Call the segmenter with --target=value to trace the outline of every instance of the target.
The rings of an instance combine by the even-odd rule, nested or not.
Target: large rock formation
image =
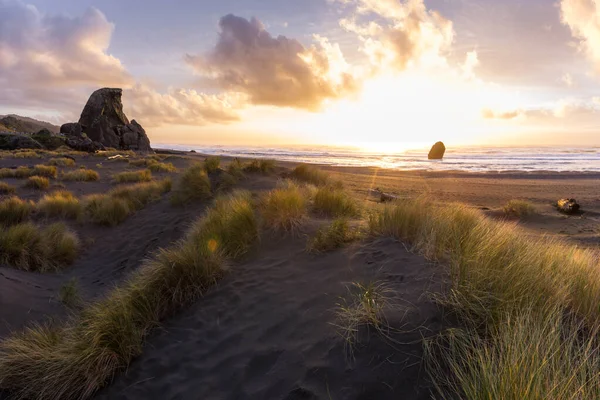
[[[428,159],[443,159],[446,149],[446,148],[443,142],[436,142],[432,147],[428,155]]]
[[[103,88],[92,93],[82,112],[78,123],[69,123],[61,126],[60,131],[67,136],[67,145],[78,149],[85,148],[91,151],[106,147],[126,150],[145,151],[151,151],[150,142],[144,129],[134,119],[130,122],[124,113],[121,99],[123,90],[114,88]]]

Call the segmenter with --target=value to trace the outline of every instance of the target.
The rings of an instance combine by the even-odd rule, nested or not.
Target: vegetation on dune
[[[52,166],[71,167],[75,166],[76,162],[73,159],[64,157],[59,157],[55,158],[52,158],[48,160],[48,164]]]
[[[503,211],[506,217],[521,218],[526,218],[536,214],[536,208],[528,202],[523,200],[511,200],[503,207]]]
[[[0,182],[0,194],[2,195],[13,194],[16,192],[16,188],[13,186],[9,184],[4,182]]]
[[[122,222],[134,212],[141,209],[151,202],[158,200],[161,195],[171,190],[172,184],[170,179],[165,179],[161,181],[150,182],[118,187],[113,189],[107,193],[87,196],[84,200],[84,209],[86,213],[92,221],[98,224],[110,226],[117,225]]]
[[[19,150],[12,152],[12,154],[11,154],[13,158],[41,158],[41,157],[36,151],[28,150]]]
[[[340,218],[333,221],[333,223],[318,230],[314,237],[309,239],[307,245],[307,249],[309,252],[320,253],[331,251],[343,247],[343,246],[356,240],[361,236],[358,230],[350,227],[347,220],[343,218]]]
[[[64,181],[73,181],[82,182],[99,181],[100,177],[99,173],[91,169],[81,168],[76,170],[70,171],[62,174],[61,179]]]
[[[29,222],[0,229],[0,262],[23,270],[43,272],[56,271],[72,263],[76,257],[79,247],[79,241],[77,235],[60,222],[42,228]]]
[[[243,256],[258,238],[258,225],[247,193],[237,193],[231,196],[217,200],[215,206],[196,222],[182,240],[170,247],[162,250],[130,276],[128,280],[108,293],[106,297],[83,309],[72,322],[57,328],[35,326],[12,336],[0,343],[0,387],[10,390],[16,397],[40,400],[89,398],[119,372],[125,370],[133,358],[141,353],[145,338],[160,321],[199,297],[223,275],[226,260]]]
[[[80,294],[78,282],[76,278],[73,278],[67,282],[60,288],[58,296],[59,301],[69,308],[79,308],[82,304],[82,299]]]
[[[276,164],[274,160],[266,159],[256,159],[251,161],[246,165],[244,167],[242,171],[252,173],[259,173],[268,174],[274,170]]]
[[[207,173],[211,173],[215,172],[219,169],[220,165],[220,157],[218,156],[209,156],[211,157],[207,157],[204,161],[204,168]]]
[[[342,186],[341,182],[333,182],[329,174],[313,166],[305,164],[301,164],[294,169],[291,174],[292,178],[299,181],[312,184],[316,186],[321,186],[330,185],[335,186],[339,188]]]
[[[148,157],[143,159],[129,160],[129,164],[132,166],[141,167],[147,167],[150,171],[158,173],[159,172],[176,172],[177,168],[171,163],[167,163],[161,162],[155,156],[153,157]]]
[[[21,200],[20,198],[14,196],[0,202],[0,225],[8,226],[20,223],[26,220],[30,215],[34,206],[33,202]]]
[[[443,261],[450,265],[452,286],[447,295],[438,299],[445,305],[453,308],[464,324],[464,329],[452,331],[441,340],[450,341],[451,346],[432,344],[431,356],[434,360],[432,374],[443,396],[451,397],[452,392],[465,399],[516,398],[593,398],[600,394],[598,351],[595,335],[600,325],[600,281],[598,259],[594,252],[577,248],[547,237],[534,238],[513,224],[489,220],[478,211],[459,204],[437,205],[424,198],[388,206],[370,217],[371,231],[377,234],[391,235],[407,241],[428,258]]]
[[[241,162],[238,158],[236,158],[228,164],[226,168],[226,171],[231,175],[237,178],[238,179],[240,179],[244,177],[243,166]]]
[[[33,176],[41,176],[49,178],[56,178],[57,174],[57,170],[55,166],[37,165],[33,168],[22,166],[14,169],[8,168],[0,168],[0,178],[21,178],[19,179],[27,178]]]
[[[46,195],[38,201],[36,208],[40,215],[47,217],[56,217],[72,219],[79,219],[82,215],[83,211],[83,207],[79,200],[71,192],[64,190],[60,190]]]
[[[261,210],[264,221],[267,227],[276,231],[294,232],[301,224],[307,212],[307,201],[305,193],[294,183],[289,183],[287,187],[277,188],[268,193],[262,202]]]
[[[329,187],[320,187],[317,191],[314,197],[314,209],[316,212],[329,217],[356,217],[360,215],[359,208],[354,198],[344,191],[340,189],[336,189]]]
[[[26,181],[24,186],[28,188],[30,188],[38,190],[45,190],[49,188],[50,184],[49,179],[45,177],[39,176],[32,176],[26,179],[28,180]]]
[[[195,201],[200,201],[208,199],[211,195],[211,184],[203,164],[197,163],[184,170],[179,179],[179,181],[171,199],[174,205],[183,205],[191,203]]]
[[[134,171],[127,171],[118,173],[113,175],[113,179],[118,183],[123,183],[144,182],[148,182],[152,180],[152,175],[149,169]]]

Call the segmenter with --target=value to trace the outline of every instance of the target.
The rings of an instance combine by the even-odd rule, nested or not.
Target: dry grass
[[[211,157],[207,157],[204,161],[204,168],[207,173],[212,173],[217,171],[220,167],[220,157],[216,156],[209,156]]]
[[[152,175],[149,169],[134,171],[127,171],[119,173],[113,175],[113,179],[118,183],[123,183],[144,182],[148,182],[152,180]]]
[[[241,162],[238,158],[235,158],[234,160],[227,165],[226,170],[228,173],[238,179],[240,179],[244,177],[243,166]]]
[[[262,202],[262,216],[267,227],[276,231],[295,232],[300,226],[307,212],[307,201],[305,193],[295,184],[291,183],[284,187],[275,189],[268,193]]]
[[[60,222],[42,228],[31,223],[23,223],[0,230],[0,262],[22,270],[42,272],[57,271],[71,264],[76,257],[79,247],[79,241],[77,235]]]
[[[523,200],[511,200],[503,207],[503,211],[506,217],[524,219],[536,214],[537,213],[535,207],[528,202]]]
[[[179,242],[163,250],[146,262],[123,283],[97,302],[85,308],[68,324],[52,329],[42,326],[35,326],[12,336],[0,343],[0,387],[11,390],[16,397],[38,400],[71,399],[88,399],[118,373],[125,370],[133,358],[141,354],[146,337],[160,321],[197,299],[225,273],[223,267],[228,259],[242,257],[258,238],[258,226],[247,194],[237,194],[220,200],[200,219],[196,221],[186,236]]]
[[[79,200],[70,192],[65,190],[61,190],[46,195],[37,203],[36,208],[39,214],[46,217],[55,217],[73,219],[77,219],[81,218],[83,211],[83,207]]]
[[[16,192],[16,188],[13,186],[9,184],[4,182],[0,182],[0,195],[4,195],[13,194]]]
[[[183,205],[198,201],[202,201],[208,199],[211,195],[211,184],[203,164],[197,163],[184,170],[181,175],[177,186],[171,199],[174,205]]]
[[[36,152],[37,151],[23,150],[17,150],[12,153],[12,158],[22,159],[25,158],[41,158],[41,155]]]
[[[71,181],[84,182],[99,181],[100,177],[99,173],[91,169],[81,168],[76,170],[70,171],[62,174],[61,179],[64,181]]]
[[[78,282],[76,278],[72,278],[60,288],[58,297],[59,301],[69,308],[76,309],[81,306],[83,301],[79,290],[79,286]]]
[[[56,178],[57,174],[57,170],[55,166],[37,165],[33,168],[29,168],[24,166],[19,167],[15,169],[5,168],[0,168],[0,178],[21,178],[19,179],[27,178],[33,176],[41,176],[49,178]]]
[[[159,159],[156,158],[156,156],[154,156],[141,159],[133,160],[129,160],[129,164],[133,166],[140,167],[146,167],[152,172],[158,173],[159,172],[176,172],[177,168],[171,163],[167,163],[159,162]]]
[[[334,185],[334,183],[329,175],[325,172],[313,166],[305,164],[301,164],[294,169],[291,174],[292,178],[301,182],[309,183],[318,186]],[[335,182],[335,186],[342,187],[341,182]]]
[[[356,200],[343,190],[329,187],[320,187],[317,191],[314,198],[314,209],[316,212],[329,217],[356,217],[360,215],[360,212]]]
[[[4,225],[6,226],[20,223],[26,220],[30,215],[33,210],[34,206],[33,202],[21,200],[20,198],[14,196],[0,202],[0,225]]]
[[[360,238],[360,232],[355,228],[350,227],[347,220],[343,218],[340,218],[333,221],[333,223],[318,230],[314,237],[309,239],[307,245],[307,251],[315,253],[322,253],[338,249]]]
[[[49,179],[45,177],[39,176],[32,176],[28,178],[24,185],[25,187],[34,189],[39,190],[45,190],[49,188],[50,184]]]
[[[57,158],[52,158],[48,160],[48,164],[52,166],[71,167],[75,166],[77,164],[76,163],[73,159],[64,157],[59,157]]]
[[[243,169],[244,172],[255,173],[259,173],[266,174],[270,173],[274,170],[276,163],[274,160],[264,159],[256,159],[250,161]]]
[[[407,241],[428,258],[445,262],[451,266],[452,289],[439,300],[448,307],[453,308],[466,328],[447,336],[453,346],[437,346],[431,353],[435,358],[433,374],[442,396],[470,399],[499,398],[511,399],[524,398],[593,398],[600,393],[600,367],[595,335],[600,325],[600,279],[597,253],[577,248],[552,238],[531,236],[514,224],[489,220],[478,211],[459,204],[437,205],[424,198],[387,207],[370,218],[371,230],[375,233],[395,236]],[[499,375],[485,375],[493,372]]]

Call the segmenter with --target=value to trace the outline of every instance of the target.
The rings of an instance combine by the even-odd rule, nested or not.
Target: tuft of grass
[[[238,179],[240,179],[244,177],[243,166],[239,158],[235,158],[232,162],[229,163],[226,169],[227,172],[231,175]]]
[[[356,201],[349,194],[342,190],[329,187],[320,187],[317,191],[314,197],[314,209],[316,212],[329,217],[356,217],[360,215],[359,208]]]
[[[9,184],[4,182],[0,182],[0,195],[4,195],[13,194],[16,192],[16,188],[13,186]]]
[[[145,339],[159,323],[179,309],[195,301],[225,273],[224,266],[228,260],[242,257],[258,238],[258,225],[248,195],[238,193],[219,200],[202,218],[195,222],[184,238],[147,261],[125,281],[101,299],[85,308],[70,322],[53,329],[42,326],[35,326],[12,336],[0,343],[0,385],[9,390],[17,397],[42,400],[61,399],[87,399],[113,379],[116,374],[125,370],[132,360],[142,352]]]
[[[34,151],[20,150],[21,151],[16,151],[12,153],[12,157],[15,158],[19,159],[26,158],[41,158],[41,155]]]
[[[56,158],[52,158],[48,160],[48,164],[52,166],[71,167],[75,166],[76,162],[73,159],[64,157],[60,157]]]
[[[161,172],[176,172],[177,168],[171,163],[167,163],[155,161],[148,163],[147,166],[149,170],[156,173]]]
[[[514,199],[507,202],[507,203],[503,208],[504,215],[507,217],[518,218],[526,218],[536,214],[536,208],[528,202],[523,200],[514,200]]]
[[[113,175],[113,179],[118,183],[146,182],[152,181],[152,175],[150,170],[146,169],[145,170],[133,171],[127,171],[119,173]]]
[[[70,181],[85,182],[98,181],[100,177],[99,173],[91,169],[82,168],[64,173],[63,172],[61,179],[64,181]]]
[[[211,195],[211,184],[203,164],[197,163],[184,170],[180,177],[178,184],[171,199],[174,205],[183,205],[191,203],[195,201],[200,201],[208,199]]]
[[[57,174],[57,170],[55,166],[37,165],[33,168],[22,166],[15,169],[5,168],[0,168],[0,178],[21,178],[19,179],[27,178],[33,176],[40,176],[50,178],[56,178]]]
[[[211,173],[215,172],[219,169],[220,165],[220,157],[218,156],[209,156],[211,157],[207,157],[204,161],[204,168],[207,173]]]
[[[246,172],[255,173],[259,173],[268,174],[274,170],[276,164],[274,160],[266,159],[256,159],[251,161],[242,169]]]
[[[57,169],[55,166],[37,165],[33,168],[33,170],[30,176],[34,175],[49,178],[56,178],[57,176]]]
[[[49,179],[45,177],[37,176],[32,176],[27,179],[27,180],[24,186],[28,188],[30,188],[38,190],[45,190],[49,188],[50,184]]]
[[[314,237],[308,240],[307,247],[307,251],[315,253],[322,253],[334,250],[343,247],[343,246],[356,240],[361,236],[357,229],[352,229],[348,224],[347,220],[343,218],[340,218],[333,221],[333,223],[325,227],[318,230]]]
[[[316,186],[323,186],[328,185],[332,183],[329,174],[313,166],[305,164],[301,164],[294,169],[291,174],[292,178],[299,181],[312,184]]]
[[[238,182],[238,178],[228,173],[223,171],[219,176],[218,179],[218,184],[217,189],[221,191],[230,189],[235,186]]]
[[[46,217],[56,217],[74,219],[79,219],[82,215],[83,211],[83,207],[79,200],[70,192],[65,190],[60,190],[46,195],[37,203],[36,208],[40,214]]]
[[[78,281],[75,277],[70,280],[63,285],[62,285],[59,291],[58,297],[59,301],[69,308],[79,308],[82,304],[82,299],[80,293]]]
[[[307,212],[307,201],[305,195],[297,185],[290,183],[286,187],[275,189],[268,193],[262,203],[262,216],[267,227],[276,231],[294,232],[301,224]]]
[[[0,225],[4,225],[6,226],[20,223],[26,220],[30,215],[34,207],[33,202],[21,200],[19,197],[14,196],[0,202]]]
[[[29,222],[16,225],[0,230],[0,262],[22,270],[42,272],[57,271],[72,263],[76,257],[79,247],[79,240],[76,234],[68,229],[63,223],[54,224],[41,228]]]

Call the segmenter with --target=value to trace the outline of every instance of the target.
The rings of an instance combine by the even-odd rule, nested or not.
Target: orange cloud
[[[579,47],[588,57],[594,64],[596,70],[600,73],[600,3],[595,0],[561,0],[560,5],[562,22],[569,27],[573,36],[579,40]]]

